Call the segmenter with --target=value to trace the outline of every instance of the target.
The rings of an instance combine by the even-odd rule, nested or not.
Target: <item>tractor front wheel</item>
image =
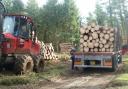
[[[21,55],[23,56],[18,56],[15,61],[15,65],[14,70],[16,74],[23,74],[31,72],[33,69],[33,65],[34,67],[33,61],[31,57],[32,56],[26,55]]]
[[[42,57],[34,57],[34,71],[38,73],[39,72],[43,72],[44,70],[44,63],[45,65],[44,60]]]

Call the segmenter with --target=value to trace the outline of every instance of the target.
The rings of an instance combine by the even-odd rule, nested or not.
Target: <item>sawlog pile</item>
[[[70,52],[73,47],[72,43],[61,43],[59,44],[60,48],[60,52],[63,53],[70,53]]]
[[[110,52],[114,51],[114,42],[115,38],[114,37],[114,33],[115,29],[109,27],[96,25],[95,23],[91,23],[90,25],[84,26],[80,28],[80,51],[85,52]]]
[[[55,54],[53,45],[51,44],[53,43],[45,43],[45,44],[42,42],[40,43],[41,47],[41,54],[44,58],[46,60],[52,60],[50,59],[57,60],[58,58],[59,57]]]

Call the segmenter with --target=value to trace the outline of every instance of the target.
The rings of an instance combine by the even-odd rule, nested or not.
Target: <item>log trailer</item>
[[[112,70],[112,71],[116,71],[117,67],[118,69],[118,64],[121,63],[122,63],[122,55],[121,50],[122,46],[121,42],[122,43],[121,35],[120,34],[120,30],[114,29],[114,39],[115,39],[113,43],[114,47],[114,50],[110,52],[101,52],[103,51],[94,52],[96,51],[92,52],[78,51],[74,49],[71,50],[71,55],[72,65],[72,69],[78,68],[82,67],[80,68],[108,68]]]
[[[21,74],[30,72],[34,70],[34,71],[39,72],[43,71],[44,67],[44,60],[41,54],[41,46],[36,40],[36,30],[33,22],[31,18],[27,16],[18,14],[7,14],[4,6],[0,0],[0,70],[6,69],[8,70],[12,69],[16,74]]]

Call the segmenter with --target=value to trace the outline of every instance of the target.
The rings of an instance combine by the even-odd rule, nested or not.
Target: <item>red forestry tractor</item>
[[[0,68],[1,70],[5,69],[10,70],[10,69],[14,70],[15,73],[22,74],[27,73],[34,70],[34,71],[39,72],[43,71],[44,67],[44,60],[42,56],[41,55],[41,46],[40,44],[36,42],[36,30],[33,22],[31,18],[27,16],[23,15],[15,14],[6,14],[6,11],[4,5],[3,5],[0,0]]]

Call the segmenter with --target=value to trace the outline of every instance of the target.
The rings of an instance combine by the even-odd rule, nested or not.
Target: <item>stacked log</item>
[[[45,43],[45,45],[42,41],[41,43],[41,54],[44,58],[46,60],[51,60],[52,59],[57,60],[58,58],[59,57],[55,54],[53,45],[51,44],[53,43]]]
[[[63,53],[70,53],[71,49],[73,48],[73,44],[71,43],[61,43],[59,44],[60,48],[60,52]]]
[[[83,51],[86,52],[110,52],[114,51],[114,39],[115,41],[114,37],[114,33],[115,29],[108,27],[96,25],[97,24],[93,23],[92,24],[85,26],[81,27],[80,30],[80,49],[83,53]]]

